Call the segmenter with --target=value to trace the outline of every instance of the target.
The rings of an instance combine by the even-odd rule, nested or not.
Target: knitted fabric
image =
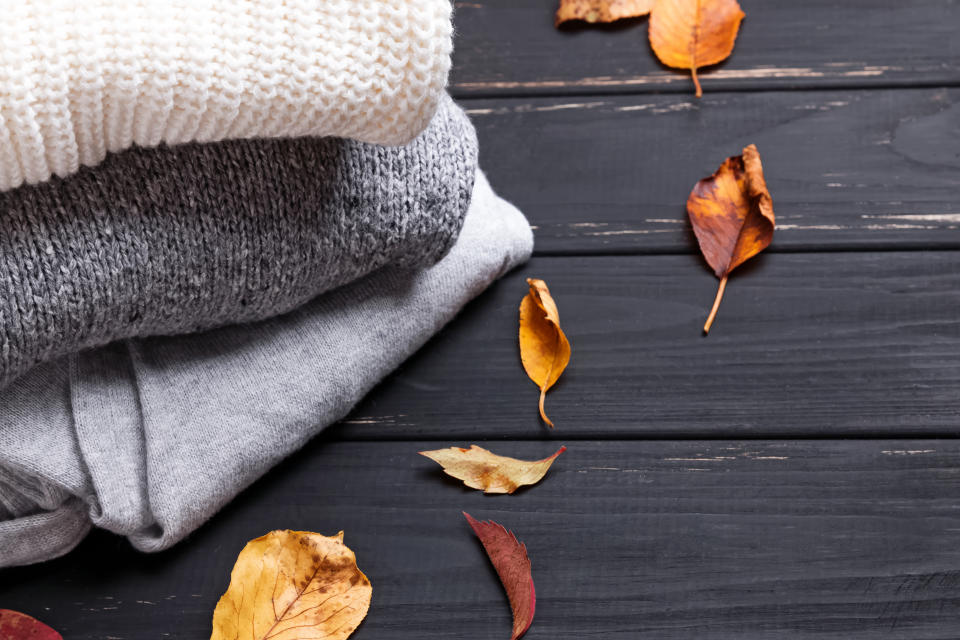
[[[76,172],[81,165],[94,166],[112,153],[131,147],[255,137],[337,136],[384,144],[403,144],[418,134],[428,123],[444,87],[451,59],[451,0],[0,0],[0,191]]]
[[[476,168],[476,134],[464,113],[445,95],[432,123],[413,143],[404,147],[385,147],[336,138],[245,140],[128,150],[71,176],[0,193],[0,387],[33,366],[54,357],[123,338],[184,333],[239,322],[259,320],[291,310],[324,291],[352,281],[382,266],[418,267],[435,263],[453,245],[466,212]]]
[[[427,340],[497,277],[530,257],[532,234],[521,212],[494,195],[482,174],[478,174],[468,215],[458,241],[446,257],[431,268],[416,272],[388,268],[320,297],[290,314],[255,324],[224,328],[197,335],[120,342],[37,367],[0,394],[0,566],[36,562],[68,552],[94,524],[126,536],[142,551],[159,551],[182,539],[257,478],[329,424],[341,418],[373,386]]]

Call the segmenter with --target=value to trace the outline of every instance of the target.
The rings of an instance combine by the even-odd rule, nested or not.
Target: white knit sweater
[[[333,135],[384,144],[404,144],[426,128],[444,87],[451,62],[451,0],[0,0],[0,191],[76,172],[80,165],[96,165],[108,153],[129,147],[235,138]]]

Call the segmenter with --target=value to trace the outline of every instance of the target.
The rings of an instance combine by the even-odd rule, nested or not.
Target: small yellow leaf
[[[440,463],[447,474],[462,481],[470,488],[483,490],[487,493],[511,494],[521,486],[535,484],[542,479],[556,458],[565,451],[565,446],[549,457],[541,460],[529,461],[496,455],[487,450],[472,444],[470,449],[455,447],[429,451],[422,451],[418,453]]]
[[[545,282],[538,279],[526,279],[531,291],[523,299],[520,308],[520,318],[519,339],[521,358],[525,371],[541,390],[539,404],[540,416],[550,427],[554,426],[544,412],[544,400],[546,391],[553,386],[568,365],[571,354],[570,344],[560,326],[558,310]]]
[[[268,639],[342,640],[350,636],[367,614],[373,590],[368,579],[357,567],[354,553],[343,544],[343,533],[330,537],[311,532],[276,530],[249,542],[241,552],[233,569],[229,586],[214,610],[212,640],[264,640]]]

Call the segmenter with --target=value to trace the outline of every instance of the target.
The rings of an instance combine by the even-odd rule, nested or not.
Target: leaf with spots
[[[663,64],[673,68],[690,69],[698,98],[703,94],[697,72],[700,67],[716,64],[726,59],[732,52],[740,24],[745,15],[736,0],[655,0],[652,8],[648,33],[651,45],[656,55]]]
[[[545,282],[541,280],[528,278],[529,292],[523,299],[520,308],[519,343],[522,363],[528,375],[540,388],[539,412],[542,419],[552,428],[554,423],[545,415],[544,402],[546,391],[554,385],[569,363],[571,352],[570,344],[560,326],[557,306],[553,299]]]
[[[775,219],[772,202],[764,177],[760,156],[756,146],[748,145],[740,156],[729,157],[712,176],[698,181],[688,198],[687,207],[688,215],[704,258],[720,280],[716,298],[703,329],[705,335],[709,332],[722,299],[730,272],[745,261],[767,248],[772,240],[775,226]]]
[[[343,542],[343,533],[330,537],[311,532],[278,530],[248,542],[240,554],[233,569],[229,586],[214,610],[212,640],[342,640],[350,636],[367,614],[372,594],[371,582],[357,567],[355,555]]]
[[[454,447],[429,451],[422,451],[418,453],[439,463],[447,474],[464,482],[468,487],[496,494],[512,494],[518,487],[537,483],[544,477],[556,458],[565,451],[567,447],[561,447],[556,453],[542,460],[528,461],[497,455],[476,445],[471,445],[470,449]]]
[[[30,616],[13,610],[0,609],[0,639],[5,640],[62,640],[61,634]]]
[[[622,19],[643,16],[649,13],[654,0],[560,0],[555,19],[555,27],[567,21],[579,20],[591,23],[607,23]]]
[[[517,640],[529,629],[534,618],[536,599],[530,563],[525,545],[517,541],[513,533],[508,531],[501,525],[492,521],[479,522],[464,511],[465,517],[487,553],[506,591],[513,615],[513,627],[511,640]]]

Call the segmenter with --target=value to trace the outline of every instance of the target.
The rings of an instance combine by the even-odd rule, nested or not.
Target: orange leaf
[[[487,450],[473,444],[469,450],[458,447],[418,452],[440,464],[448,475],[461,480],[470,488],[483,490],[487,493],[511,494],[521,486],[535,484],[542,479],[556,458],[565,451],[567,447],[562,447],[550,457],[541,460],[529,461],[496,455]]]
[[[343,640],[351,634],[365,617],[369,607],[372,591],[370,580],[357,568],[355,554],[343,544],[343,533],[330,537],[311,532],[278,530],[248,542],[240,554],[232,571],[230,583],[214,610],[212,640],[263,640],[270,638],[308,638],[315,640]],[[295,629],[295,634],[285,633]]]
[[[687,211],[703,256],[720,280],[717,295],[703,332],[708,333],[716,315],[730,272],[744,262],[769,246],[774,233],[775,221],[772,200],[765,182],[760,156],[756,146],[751,144],[743,150],[742,156],[728,157],[713,175],[699,181],[694,187],[687,201]]]
[[[574,20],[582,20],[589,23],[604,22],[612,22],[620,19],[643,16],[650,12],[654,0],[561,0],[555,18],[555,26]]]
[[[745,16],[736,0],[655,0],[651,13],[649,28],[649,39],[654,52],[663,64],[675,68],[690,69],[696,90],[696,96],[700,97],[702,92],[697,73],[697,68],[719,63],[728,57],[732,51],[740,23]]]
[[[531,564],[524,544],[518,542],[513,533],[508,531],[501,525],[492,521],[479,522],[467,513],[463,512],[474,532],[481,542],[497,573],[506,591],[513,615],[513,629],[511,640],[517,640],[530,628],[534,617],[536,601],[535,590],[531,570]]]
[[[62,640],[62,636],[52,628],[25,614],[10,610],[0,609],[0,639],[5,640]]]
[[[522,364],[529,377],[537,384],[541,391],[539,403],[540,416],[550,427],[554,426],[544,412],[544,400],[546,391],[553,386],[569,363],[571,352],[570,344],[560,326],[557,306],[552,298],[545,282],[541,280],[528,278],[529,292],[522,301],[520,308],[520,317],[519,340]]]

